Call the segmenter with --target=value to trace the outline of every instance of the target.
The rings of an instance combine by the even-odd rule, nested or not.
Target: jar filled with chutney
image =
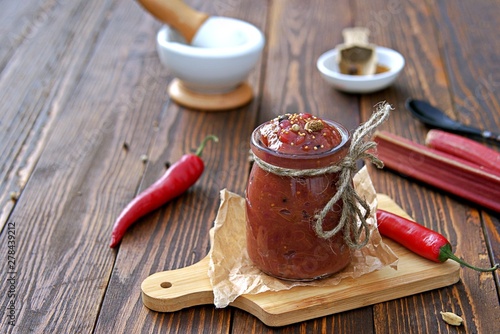
[[[280,279],[306,281],[327,277],[344,269],[351,262],[351,250],[344,240],[343,233],[338,233],[328,238],[318,235],[315,225],[317,215],[337,193],[337,183],[339,179],[339,172],[324,172],[325,168],[338,164],[345,158],[349,151],[350,135],[347,129],[337,122],[326,120],[305,113],[281,115],[261,125],[254,130],[251,137],[251,149],[254,161],[246,191],[246,211],[247,219],[246,234],[248,255],[255,266],[265,273]],[[322,229],[326,231],[333,230],[339,223],[343,207],[342,198],[331,207],[322,220]]]

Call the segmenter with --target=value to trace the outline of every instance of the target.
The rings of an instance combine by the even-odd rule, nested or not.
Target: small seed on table
[[[10,194],[10,199],[15,202],[19,199],[19,194],[20,196],[19,192],[13,191]]]
[[[443,320],[447,323],[454,326],[459,326],[462,324],[463,320],[461,317],[451,312],[440,312],[441,315]]]

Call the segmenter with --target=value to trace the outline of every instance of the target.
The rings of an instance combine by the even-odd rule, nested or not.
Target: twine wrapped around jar
[[[382,168],[384,163],[369,151],[377,146],[375,142],[366,140],[371,137],[376,128],[388,118],[392,107],[385,102],[381,102],[376,105],[376,109],[368,121],[358,127],[353,133],[349,150],[345,158],[335,165],[331,165],[323,168],[311,169],[293,169],[280,167],[267,163],[252,153],[254,162],[265,171],[282,176],[292,177],[313,176],[322,175],[328,173],[339,173],[340,175],[337,184],[337,192],[328,202],[322,210],[318,212],[315,216],[314,228],[317,235],[322,238],[327,239],[342,231],[344,239],[349,247],[356,249],[360,249],[368,243],[370,236],[370,230],[366,219],[370,216],[370,209],[365,200],[359,197],[353,186],[353,178],[357,169],[356,162],[360,159],[367,159],[377,167]],[[341,198],[343,202],[343,207],[339,224],[331,230],[323,230],[323,220],[334,205]],[[365,210],[364,215],[358,206],[358,204]],[[360,220],[361,224],[358,229],[357,218]],[[359,239],[364,231],[364,239]]]

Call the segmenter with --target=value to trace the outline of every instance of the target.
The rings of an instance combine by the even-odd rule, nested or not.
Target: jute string
[[[322,238],[327,239],[342,231],[345,242],[350,248],[360,249],[368,243],[370,236],[370,230],[366,219],[370,216],[370,208],[366,201],[357,194],[353,186],[353,178],[357,169],[356,162],[360,159],[366,159],[379,168],[383,168],[383,162],[369,151],[377,146],[375,142],[366,140],[370,138],[377,127],[388,118],[392,107],[383,101],[375,105],[375,111],[367,122],[359,126],[352,135],[351,142],[347,155],[339,163],[322,168],[314,169],[292,169],[279,167],[265,162],[252,153],[254,161],[262,170],[281,176],[293,177],[322,175],[328,173],[340,173],[336,193],[328,202],[323,209],[315,215],[314,229],[317,235]],[[343,202],[343,207],[339,224],[331,230],[323,230],[323,222],[326,216],[341,198]],[[361,223],[359,227],[357,223],[358,218]],[[363,208],[366,213],[362,212],[359,206]],[[364,232],[364,239],[360,238]]]

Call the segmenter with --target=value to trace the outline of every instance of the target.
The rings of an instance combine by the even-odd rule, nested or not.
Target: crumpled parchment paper
[[[305,282],[297,282],[280,280],[263,273],[253,265],[248,256],[246,248],[246,231],[245,202],[244,198],[225,189],[221,191],[221,202],[211,235],[212,246],[208,274],[214,291],[214,305],[219,308],[226,307],[239,296],[245,294],[255,294],[267,291],[273,291],[286,290],[296,286],[325,286],[339,284],[342,279],[350,277],[355,278],[382,268],[388,265],[397,270],[398,257],[383,241],[376,227],[375,212],[377,205],[376,193],[365,166],[356,175],[354,179],[355,188],[358,194],[368,202],[372,214],[368,220],[371,232],[369,243],[360,250],[353,250],[351,264],[342,271],[328,278]]]

